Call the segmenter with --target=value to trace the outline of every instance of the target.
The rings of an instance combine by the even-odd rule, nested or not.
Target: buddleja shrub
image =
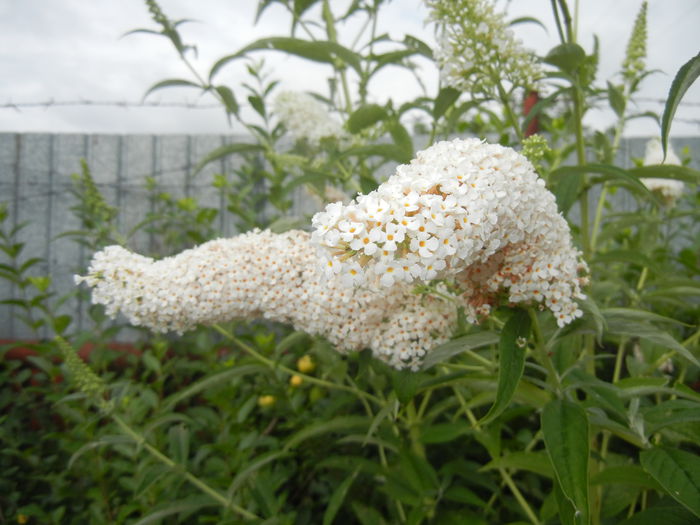
[[[104,480],[107,507],[98,521],[243,523],[690,523],[700,518],[700,395],[693,387],[698,379],[698,171],[683,166],[667,145],[671,120],[685,91],[700,73],[700,58],[694,57],[675,76],[661,122],[660,141],[650,144],[642,167],[624,169],[612,163],[646,70],[646,3],[641,2],[620,74],[601,87],[595,82],[600,48],[587,51],[577,43],[574,17],[564,0],[551,3],[560,44],[538,58],[514,38],[505,15],[485,0],[427,1],[440,46],[434,50],[411,35],[399,40],[377,33],[383,2],[350,4],[345,12],[329,1],[259,3],[258,18],[274,3],[289,11],[292,36],[264,37],[200,70],[180,32],[185,21],[171,21],[154,1],[147,2],[157,27],[147,30],[169,40],[193,77],[161,81],[149,90],[188,85],[218,97],[227,115],[250,132],[250,142],[224,146],[203,158],[199,167],[229,154],[242,162],[236,173],[218,173],[213,184],[229,197],[229,211],[240,226],[254,229],[158,260],[111,245],[94,254],[90,267],[78,278],[107,313],[170,336],[155,335],[142,378],[116,377],[108,384],[72,356],[69,343],[58,341],[69,369],[103,421],[95,440],[75,455],[71,468],[80,468],[92,448],[109,447],[107,462],[119,476]],[[442,84],[437,92],[400,104],[371,102],[375,75],[386,67],[418,73],[417,64],[434,64]],[[292,93],[251,57],[276,52],[325,65],[328,70],[328,92]],[[167,357],[179,335],[197,328],[199,369],[178,382],[178,370],[198,366],[192,355]],[[295,195],[304,189],[329,203],[311,218],[285,216]],[[608,103],[618,121],[606,132],[591,132],[581,124],[589,109]],[[219,78],[236,61],[247,61],[249,80],[226,86]],[[501,143],[487,144],[482,137],[442,140],[473,129]],[[360,35],[347,35],[348,20],[360,20]],[[408,118],[419,118],[416,133],[408,133]],[[527,116],[519,114],[519,100],[529,100]],[[248,210],[242,196],[258,195]]]

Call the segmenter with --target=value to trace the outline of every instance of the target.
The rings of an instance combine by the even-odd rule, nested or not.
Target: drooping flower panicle
[[[332,118],[324,106],[317,100],[307,93],[288,91],[284,91],[277,96],[274,103],[274,111],[282,123],[296,140],[305,141],[312,146],[318,146],[323,138],[328,138],[340,139],[346,136],[341,124]]]
[[[336,202],[314,216],[312,240],[320,247],[327,274],[350,286],[372,289],[427,282],[437,279],[448,279],[459,287],[468,317],[473,322],[488,314],[504,293],[510,303],[539,303],[552,311],[561,327],[583,314],[574,300],[585,297],[580,289],[586,282],[587,267],[572,244],[568,225],[558,211],[554,197],[545,187],[526,158],[509,148],[484,143],[476,139],[439,142],[423,151],[409,164],[399,166],[393,176],[371,193],[359,197],[346,206]]]
[[[308,233],[299,230],[277,235],[267,231],[254,231],[228,239],[219,239],[158,261],[132,253],[119,246],[110,246],[94,255],[87,275],[75,279],[92,287],[92,303],[105,305],[108,316],[116,316],[120,311],[134,325],[147,327],[158,332],[174,331],[180,333],[193,328],[198,324],[212,324],[236,319],[251,320],[262,318],[293,325],[296,329],[325,337],[342,352],[371,348],[375,356],[398,368],[417,368],[423,355],[449,338],[456,316],[454,305],[440,298],[413,294],[409,286],[397,286],[390,290],[352,290],[342,285],[339,278],[328,280],[324,278]]]
[[[684,189],[684,185],[682,181],[672,179],[660,178],[643,178],[642,181],[650,191],[658,193],[666,206],[673,207],[678,199],[682,196]],[[681,165],[681,161],[670,146],[668,147],[665,159],[660,139],[654,138],[647,142],[646,147],[645,156],[643,162],[645,166],[662,164],[669,165]]]
[[[486,0],[428,0],[427,5],[431,9],[430,20],[436,23],[440,31],[439,45],[434,54],[440,69],[442,82],[446,85],[465,92],[477,93],[495,97],[497,90],[497,81],[505,81],[516,87],[533,87],[542,74],[541,70],[534,54],[524,48],[507,26],[504,13],[497,12],[492,1]]]

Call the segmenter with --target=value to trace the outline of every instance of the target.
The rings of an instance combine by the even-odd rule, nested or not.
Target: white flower
[[[385,230],[383,238],[381,240],[383,243],[383,250],[392,251],[396,251],[398,247],[396,243],[400,243],[404,240],[406,228],[399,224],[392,222],[385,225]]]
[[[399,166],[393,176],[368,195],[361,195],[344,210],[343,217],[352,212],[366,217],[365,209],[383,201],[391,208],[407,210],[400,221],[387,223],[385,233],[396,228],[404,237],[394,245],[386,236],[378,239],[370,238],[366,232],[351,241],[350,247],[358,252],[365,245],[377,244],[370,251],[362,250],[362,257],[349,251],[342,243],[325,246],[335,255],[345,261],[354,260],[362,266],[364,279],[359,285],[392,287],[398,280],[391,265],[392,259],[402,270],[401,279],[406,282],[451,279],[459,288],[468,318],[474,321],[480,316],[487,315],[498,301],[542,303],[555,312],[560,326],[581,315],[575,300],[584,297],[580,289],[588,280],[580,275],[587,271],[578,251],[573,248],[568,225],[558,211],[554,197],[544,186],[527,160],[510,148],[487,144],[475,139],[440,142],[417,154],[417,158],[408,165]],[[322,216],[316,216],[313,223],[315,229],[323,230],[327,225]],[[411,189],[420,186],[425,190],[421,193]]]
[[[658,193],[666,205],[670,207],[674,206],[676,202],[682,195],[684,191],[684,185],[682,181],[672,179],[658,178],[643,178],[642,181],[650,191]],[[681,161],[669,145],[665,160],[664,159],[661,141],[657,138],[653,138],[647,142],[646,147],[645,157],[643,162],[645,166],[662,164],[667,165],[681,165]]]
[[[430,20],[437,23],[440,31],[437,48],[434,52],[443,83],[464,92],[481,93],[494,97],[498,96],[496,79],[506,81],[517,87],[532,87],[543,74],[534,54],[523,48],[521,41],[515,39],[512,31],[508,29],[504,13],[500,13],[495,10],[494,2],[490,0],[428,0],[427,5],[431,9]]]
[[[298,140],[306,141],[313,146],[318,146],[322,138],[330,138],[341,139],[346,136],[340,123],[331,118],[326,109],[319,101],[306,93],[285,91],[280,93],[276,98],[274,104],[274,112],[290,133]]]
[[[382,236],[380,228],[374,228],[370,230],[360,234],[360,236],[353,239],[349,246],[354,250],[358,251],[362,250],[365,255],[372,255],[376,253],[378,249],[377,242],[381,240]]]
[[[291,324],[298,330],[325,337],[342,353],[370,348],[374,355],[395,367],[416,369],[427,352],[448,339],[456,319],[456,309],[453,303],[439,298],[412,294],[412,288],[402,282],[405,270],[395,261],[391,261],[383,268],[389,288],[374,290],[364,287],[350,288],[364,282],[364,269],[355,261],[340,262],[334,259],[321,261],[308,233],[292,231],[277,235],[267,231],[255,231],[232,238],[211,241],[198,247],[158,261],[137,255],[117,246],[108,247],[94,255],[87,275],[75,279],[92,287],[92,303],[105,305],[109,316],[122,312],[133,325],[148,327],[158,332],[189,330],[199,324],[212,324],[237,319],[249,320],[260,318]]]

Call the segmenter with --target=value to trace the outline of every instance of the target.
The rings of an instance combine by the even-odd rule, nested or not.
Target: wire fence
[[[44,262],[35,268],[38,273],[51,276],[55,298],[68,297],[61,307],[61,313],[70,313],[79,331],[90,327],[86,303],[76,295],[72,276],[85,270],[91,254],[61,233],[80,229],[79,221],[71,210],[77,203],[71,192],[72,184],[71,174],[79,172],[81,158],[87,161],[96,184],[108,202],[119,209],[119,230],[129,231],[144,220],[152,208],[145,177],[152,177],[161,189],[170,193],[174,198],[193,197],[199,205],[219,210],[217,228],[222,237],[235,234],[235,228],[226,211],[227,202],[223,194],[212,185],[214,174],[235,172],[238,161],[232,156],[212,163],[195,175],[194,168],[202,157],[214,149],[228,143],[246,142],[247,137],[226,135],[96,135],[0,133],[0,203],[7,205],[9,211],[8,226],[24,225],[19,239],[25,246],[23,252],[25,258],[40,257]],[[18,321],[11,306],[0,304],[0,338],[27,338],[32,336],[31,331]],[[622,140],[617,162],[621,167],[632,167],[634,158],[643,158],[646,138]],[[671,143],[679,154],[687,148],[694,155],[692,165],[699,167],[700,138],[676,138]],[[145,232],[132,237],[130,247],[145,253],[152,252],[153,238]],[[12,298],[17,291],[9,282],[0,279],[0,299]],[[292,213],[301,216],[309,212],[309,202],[297,199]]]

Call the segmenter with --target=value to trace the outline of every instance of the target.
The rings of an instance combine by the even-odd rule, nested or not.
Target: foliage
[[[71,330],[71,318],[53,313],[65,298],[54,298],[40,258],[25,255],[18,236],[23,225],[10,226],[7,210],[0,210],[0,278],[12,284],[14,315],[37,331],[38,343],[1,345],[0,392],[0,521],[43,523],[413,523],[649,523],[660,518],[686,524],[700,517],[700,392],[700,301],[699,171],[683,166],[656,165],[624,169],[614,164],[626,122],[651,116],[630,113],[639,84],[651,73],[644,66],[646,3],[642,4],[619,78],[597,82],[598,42],[588,52],[577,42],[574,20],[564,0],[552,2],[560,43],[542,59],[546,77],[538,81],[539,100],[526,117],[515,110],[520,86],[498,93],[496,104],[448,86],[408,102],[377,104],[370,92],[380,70],[399,67],[417,74],[417,63],[433,64],[431,48],[410,34],[399,40],[375,33],[383,2],[352,1],[343,13],[329,0],[260,0],[258,19],[275,3],[289,11],[290,34],[258,40],[218,60],[201,74],[181,31],[186,20],[172,21],[153,0],[147,2],[157,29],[138,30],[169,40],[191,76],[161,81],[148,90],[188,87],[218,98],[226,115],[249,131],[250,142],[225,145],[202,158],[197,169],[228,156],[237,167],[214,176],[212,185],[227,203],[226,217],[241,231],[269,227],[277,232],[308,223],[308,217],[289,217],[292,200],[303,189],[325,202],[330,194],[372,191],[388,168],[413,158],[416,144],[472,131],[526,151],[555,196],[592,271],[583,318],[561,329],[545,311],[501,307],[480,327],[461,322],[452,340],[431,352],[420,372],[394,371],[364,352],[341,357],[327,341],[271,323],[231,323],[174,337],[142,333],[126,352],[114,350],[123,326],[108,323],[99,307],[89,310],[96,327],[88,333]],[[217,236],[218,211],[163,192],[152,178],[146,183],[152,200],[150,215],[131,232],[117,232],[117,211],[105,201],[85,164],[75,179],[76,214],[81,230],[64,233],[94,251],[111,242],[129,243],[138,232],[153,237],[152,256],[163,256]],[[312,94],[343,131],[316,141],[291,136],[273,101],[284,82],[271,78],[260,54],[283,53],[323,65],[328,71],[328,92]],[[675,108],[697,74],[697,56],[683,67],[671,87],[661,135],[665,143]],[[644,177],[684,180],[687,190],[675,207],[668,207],[643,184]],[[618,121],[604,133],[583,127],[585,113],[604,105],[613,109]],[[235,61],[246,61],[246,77],[230,87],[216,79]],[[543,138],[525,139],[524,132],[536,117]],[[418,115],[423,136],[409,132],[409,121]],[[348,20],[360,21],[360,35],[347,35]],[[73,348],[90,361],[87,369],[76,357]],[[66,339],[40,340],[50,332]]]

